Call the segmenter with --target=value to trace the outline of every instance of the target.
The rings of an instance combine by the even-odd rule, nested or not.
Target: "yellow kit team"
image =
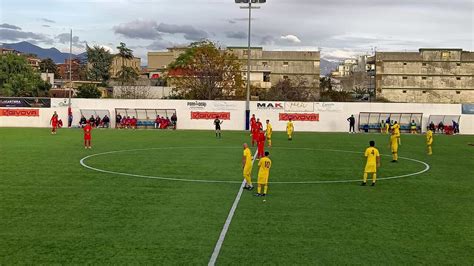
[[[294,131],[294,127],[293,123],[291,119],[289,119],[289,120],[286,127],[286,131],[288,136],[288,140],[292,140],[293,133]]]
[[[375,186],[377,175],[377,168],[380,167],[380,154],[377,148],[375,148],[375,141],[370,141],[369,145],[370,145],[365,151],[364,155],[367,159],[365,168],[364,170],[363,181],[361,185],[364,186],[367,184],[368,175],[372,173],[372,186]]]
[[[270,170],[272,163],[269,157],[269,153],[267,150],[264,157],[260,159],[258,165],[259,169],[258,174],[258,183],[257,192],[256,196],[266,196],[268,189],[268,183]],[[251,190],[254,188],[252,181],[251,175],[252,171],[253,159],[251,151],[247,143],[243,143],[243,148],[244,148],[242,160],[243,175],[245,182],[244,189]]]

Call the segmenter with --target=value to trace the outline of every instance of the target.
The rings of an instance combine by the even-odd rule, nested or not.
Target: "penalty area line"
[[[244,179],[240,187],[236,197],[228,215],[215,247],[208,264],[208,266],[214,266],[216,262],[218,257],[224,241],[231,222],[240,200],[243,192],[243,189],[246,183],[245,179]],[[257,151],[254,156],[252,162],[252,167],[254,163],[257,156],[258,151]]]

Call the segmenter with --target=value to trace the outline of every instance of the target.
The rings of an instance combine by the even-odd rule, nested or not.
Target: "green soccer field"
[[[0,264],[208,264],[240,187],[242,179],[241,167],[242,143],[251,140],[245,132],[223,132],[223,139],[216,140],[212,131],[94,130],[93,135],[93,150],[84,150],[82,131],[78,129],[64,129],[52,137],[47,129],[18,129],[0,128]],[[293,142],[286,141],[284,133],[275,133],[273,139],[274,147],[269,149],[273,163],[270,176],[270,185],[266,202],[254,195],[255,191],[243,191],[217,258],[217,264],[447,264],[470,265],[474,262],[474,148],[474,136],[436,136],[432,156],[426,156],[424,135],[402,135],[399,163],[393,164],[389,155],[388,136],[376,134],[296,133]],[[370,140],[374,140],[383,155],[377,187],[360,187],[360,181],[365,162],[362,154]],[[252,177],[256,181],[257,169],[255,162]]]

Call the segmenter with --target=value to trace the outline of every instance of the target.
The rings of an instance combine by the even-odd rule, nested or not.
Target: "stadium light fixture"
[[[249,129],[250,109],[250,76],[251,54],[251,27],[252,13],[252,9],[258,9],[261,7],[257,6],[252,6],[255,4],[262,4],[266,3],[266,0],[235,0],[236,5],[237,4],[244,4],[246,5],[239,8],[244,9],[248,9],[248,38],[247,61],[247,79],[246,86],[247,84],[246,103],[246,122],[245,127],[247,131]]]

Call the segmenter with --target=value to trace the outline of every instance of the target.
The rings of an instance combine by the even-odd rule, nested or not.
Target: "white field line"
[[[238,147],[167,147],[163,148],[154,148],[138,149],[126,150],[112,151],[101,153],[93,154],[85,157],[80,160],[80,164],[86,168],[95,171],[114,175],[118,175],[152,179],[186,182],[207,183],[228,183],[235,184],[240,183],[239,181],[219,180],[208,180],[190,179],[174,177],[166,177],[142,175],[119,172],[106,170],[93,167],[86,164],[85,161],[90,158],[103,155],[139,151],[156,150],[179,149],[210,149],[214,148],[221,149],[235,149]],[[362,179],[354,179],[350,180],[318,180],[310,181],[312,180],[304,181],[284,181],[268,182],[272,184],[328,184],[347,183],[360,182]],[[387,180],[413,176],[422,174],[430,170],[430,165],[422,161],[401,156],[398,158],[411,161],[421,164],[425,166],[423,170],[416,172],[402,175],[378,178],[378,180]],[[296,148],[295,148],[274,147],[273,149],[296,150],[321,151],[363,154],[361,152],[329,149]],[[392,156],[390,155],[381,155],[384,156]]]
[[[208,264],[210,266],[214,266],[218,257],[223,243],[236,209],[241,198],[241,197],[245,183],[245,179],[244,179],[240,187],[236,197],[226,220],[217,242]],[[254,156],[252,162],[252,167],[254,163],[257,155],[258,150]]]

